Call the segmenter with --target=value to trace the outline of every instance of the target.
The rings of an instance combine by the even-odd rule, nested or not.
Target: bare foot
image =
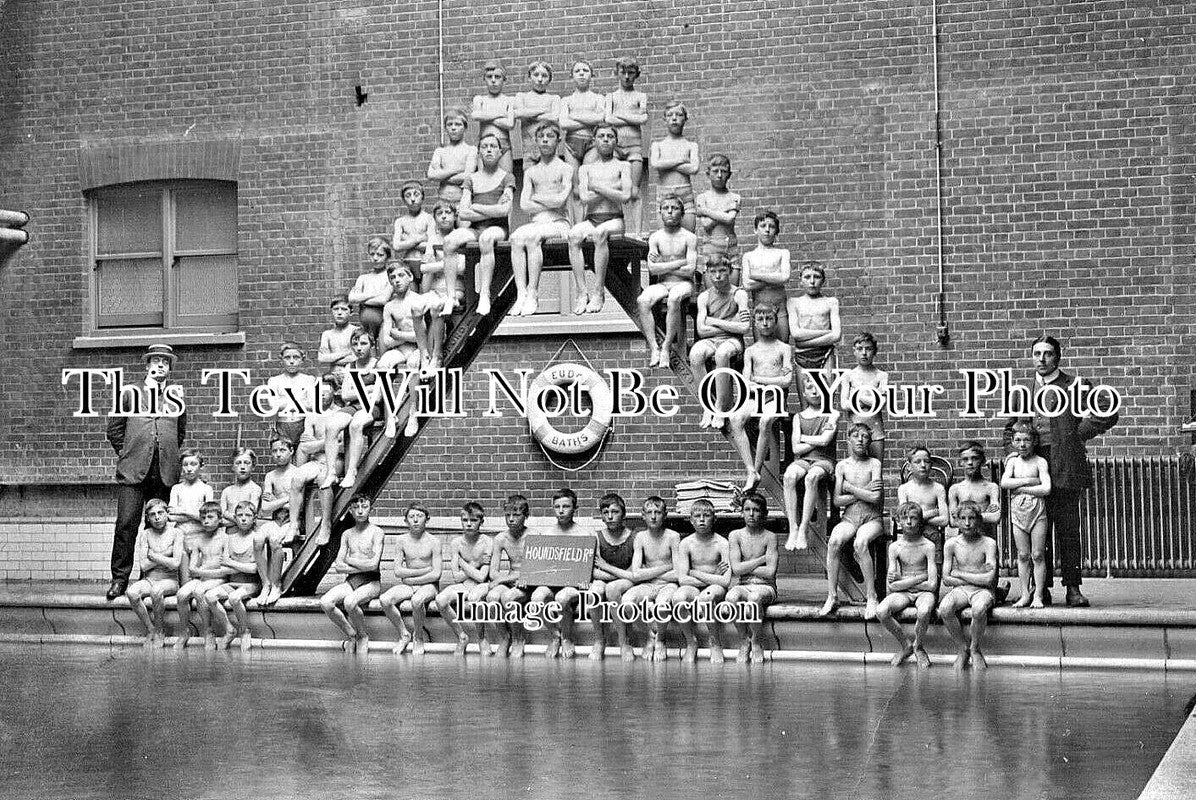
[[[327,545],[330,539],[330,529],[322,523],[317,529],[315,533],[315,541],[317,545]]]
[[[802,523],[798,528],[796,534],[796,549],[800,550],[804,550],[808,548],[808,526],[806,523]]]
[[[748,663],[750,656],[750,643],[746,641],[740,644],[737,654],[737,663],[742,664]]]
[[[635,661],[635,656],[634,649],[629,645],[624,646],[620,646],[620,657],[622,661],[630,663]]]
[[[517,296],[515,301],[509,314],[512,316],[524,316],[523,311],[526,301],[526,292],[520,293],[517,292]]]
[[[189,634],[187,632],[183,632],[178,636],[174,645],[174,650],[184,650],[190,638]]]
[[[556,658],[560,653],[561,645],[560,640],[555,636],[553,636],[546,648],[545,653],[545,657],[548,659]]]
[[[605,293],[600,291],[591,296],[586,307],[586,313],[598,313],[603,309],[605,300]]]
[[[712,642],[710,648],[709,662],[715,664],[721,664],[725,662],[725,657],[722,646],[713,642]]]
[[[827,600],[819,611],[817,616],[826,617],[836,612],[839,606],[839,603],[836,597],[828,596]]]
[[[340,486],[343,488],[351,488],[357,483],[357,476],[356,472],[347,472],[344,477],[340,482]]]
[[[476,313],[481,316],[487,316],[491,310],[491,304],[489,298],[479,298],[476,308]]]
[[[336,476],[333,470],[329,469],[326,476],[320,485],[319,489],[328,489],[333,487],[336,481]]]
[[[463,657],[465,656],[469,640],[468,635],[463,632],[458,634],[457,639],[457,644],[454,651],[455,655]]]
[[[602,640],[597,640],[592,643],[589,658],[592,660],[599,661],[603,659],[605,654],[605,642]]]
[[[438,316],[445,317],[450,316],[454,311],[456,307],[455,301],[447,300],[443,304],[443,306]]]
[[[151,641],[155,647],[162,648],[160,647],[165,647],[165,634],[159,630],[151,636]]]
[[[529,291],[523,307],[522,316],[534,316],[538,311],[538,297],[537,293]]]
[[[204,650],[215,650],[219,649],[218,643],[216,637],[212,634],[209,633],[204,636]]]
[[[392,651],[396,657],[402,655],[412,640],[412,638],[409,633],[403,633],[395,645]]]
[[[721,430],[726,426],[727,417],[723,415],[714,415],[710,427],[714,430]]]
[[[875,620],[877,615],[877,610],[878,602],[874,597],[867,600],[864,613],[864,619],[868,621]]]
[[[480,640],[479,649],[480,654],[487,657],[493,656],[495,653],[495,647],[484,637]]]
[[[760,473],[753,470],[751,470],[746,473],[746,479],[744,484],[741,489],[741,493],[745,495],[751,492],[755,489],[761,478]]]
[[[572,659],[575,657],[576,653],[575,647],[572,641],[568,639],[562,639],[561,648],[561,657],[565,659]]]
[[[242,652],[247,652],[251,650],[252,646],[252,638],[247,630],[240,633],[239,640],[240,638],[239,647]]]
[[[680,659],[685,663],[695,663],[696,661],[698,647],[696,641],[687,643]]]
[[[659,351],[654,348],[649,351],[649,353],[646,366],[650,368],[654,368],[659,360]]]
[[[663,662],[667,660],[667,648],[659,633],[656,638],[656,643],[653,652],[653,661],[659,662]]]
[[[271,587],[267,600],[268,605],[273,605],[282,597],[282,591],[280,585],[275,585]]]
[[[965,649],[959,652],[953,664],[953,668],[957,671],[961,671],[968,666],[969,659],[969,651]]]
[[[763,663],[764,659],[762,647],[757,643],[751,644],[750,657],[752,663]]]
[[[341,643],[342,650],[347,653],[356,653],[357,643],[356,635],[345,636],[347,637]]]
[[[923,647],[919,646],[915,648],[915,655],[918,667],[923,669],[927,669],[931,667],[931,661],[929,656]]]
[[[671,348],[661,348],[658,361],[655,367],[663,369],[669,369],[671,360]]]
[[[423,636],[418,634],[414,637],[413,642],[412,651],[414,655],[421,656],[425,654],[425,641]]]
[[[1045,603],[1041,597],[1036,596],[1032,600],[1030,604],[1030,608],[1037,609],[1045,608]]]
[[[572,313],[575,315],[580,315],[586,312],[588,301],[588,295],[582,292],[577,298],[573,306]]]
[[[397,432],[397,422],[396,417],[392,416],[387,419],[383,434],[385,438],[390,439],[396,438]]]
[[[703,413],[699,425],[699,429],[706,429],[711,426],[713,419],[713,414],[708,410]]]
[[[1024,594],[1010,606],[1014,608],[1024,608],[1030,606],[1031,598],[1028,594]]]
[[[979,670],[983,670],[987,668],[987,663],[985,657],[979,649],[974,649],[970,651],[970,658],[973,668]]]
[[[419,430],[419,425],[417,416],[414,414],[410,414],[404,429],[404,436],[408,438],[412,438],[416,436]]]
[[[912,643],[907,642],[900,651],[893,656],[890,663],[894,667],[899,666],[912,656],[914,653],[914,647]]]
[[[523,639],[515,639],[510,648],[510,657],[517,659],[524,658],[525,642]]]

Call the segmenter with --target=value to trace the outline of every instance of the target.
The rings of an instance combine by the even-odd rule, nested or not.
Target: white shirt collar
[[[1038,385],[1044,385],[1057,380],[1060,374],[1060,370],[1057,367],[1053,372],[1047,375],[1036,374],[1036,381]]]

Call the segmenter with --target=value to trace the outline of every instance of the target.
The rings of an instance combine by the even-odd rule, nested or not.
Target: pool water
[[[954,674],[951,670],[778,663],[750,667],[574,661],[456,659],[441,655],[393,657],[376,653],[365,659],[325,651],[184,652],[50,645],[38,647],[0,645],[0,797],[49,798],[536,797],[905,798],[1135,798],[1183,723],[1196,676],[1147,673],[1060,671],[992,667],[985,673]]]

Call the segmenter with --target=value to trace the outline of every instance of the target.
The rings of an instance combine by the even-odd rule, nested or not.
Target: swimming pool
[[[1184,707],[1196,684],[1191,674],[1055,671],[992,667],[985,674],[778,662],[755,667],[607,662],[490,659],[372,655],[366,660],[324,651],[184,652],[58,645],[1,647],[0,652],[0,793],[5,799],[48,798],[535,797],[938,798],[1135,798],[1185,719]]]

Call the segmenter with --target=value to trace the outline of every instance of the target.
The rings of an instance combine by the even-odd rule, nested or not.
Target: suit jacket
[[[1069,411],[1051,419],[1049,424],[1052,438],[1048,463],[1052,485],[1061,489],[1082,490],[1093,485],[1092,469],[1087,459],[1085,442],[1110,429],[1118,422],[1118,416],[1082,418]],[[1090,382],[1061,371],[1051,383],[1065,390],[1078,379],[1082,385],[1091,387]],[[1012,426],[1019,421],[1033,422],[1031,417],[1010,418],[1005,427],[1004,442],[1007,449],[1012,439]],[[1032,396],[1037,390],[1037,383],[1033,379],[1025,383]]]
[[[144,416],[110,417],[107,426],[107,438],[117,455],[116,478],[118,484],[137,485],[146,479],[156,450],[158,455],[160,479],[164,485],[171,486],[178,482],[180,473],[178,453],[185,436],[186,418],[185,412],[177,417],[165,416]]]

